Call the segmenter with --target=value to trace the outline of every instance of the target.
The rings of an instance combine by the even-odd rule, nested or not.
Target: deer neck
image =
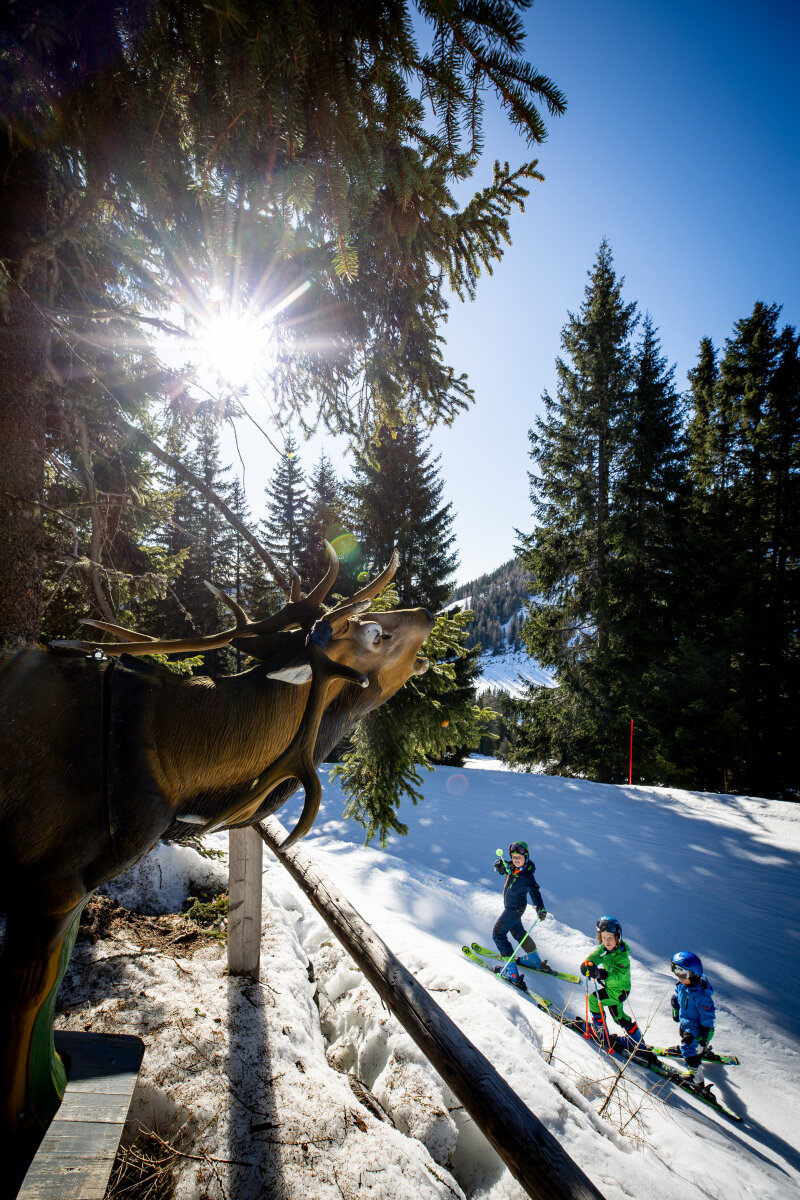
[[[255,789],[259,778],[291,742],[301,723],[310,688],[308,684],[296,686],[268,679],[262,668],[256,667],[241,675],[214,680],[204,677],[185,681],[177,694],[166,688],[158,712],[153,744],[157,745],[162,786],[173,806],[181,809],[197,800],[205,817],[222,820],[233,799]]]

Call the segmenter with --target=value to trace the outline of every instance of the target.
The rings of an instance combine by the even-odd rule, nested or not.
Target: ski
[[[705,1051],[702,1057],[703,1063],[730,1065],[740,1065],[740,1060],[735,1055],[719,1054],[710,1049]],[[650,1048],[657,1056],[677,1059],[682,1058],[680,1047],[662,1047],[654,1046]]]
[[[532,971],[573,983],[579,984],[580,980],[578,976],[567,973],[554,971],[542,971],[538,968],[529,967],[518,962],[518,966],[523,970]],[[501,962],[506,962],[505,958],[495,951],[482,946],[477,943],[473,942],[470,948],[475,952],[493,960]]]
[[[502,977],[499,973],[495,972],[490,962],[483,956],[475,952],[470,946],[462,946],[462,952],[474,964],[489,972],[500,982],[520,996],[529,1000],[543,1011],[549,1013],[551,1005],[550,1001],[527,988],[523,989],[509,980]]]
[[[716,1098],[700,1091],[691,1084],[689,1073],[657,1061],[643,1058],[618,1047],[615,1038],[610,1046],[601,1045],[593,1035],[587,1038],[583,1020],[569,1016],[552,1003],[529,989],[524,991],[512,982],[503,978],[493,970],[490,958],[475,951],[472,947],[462,946],[462,951],[467,958],[476,965],[490,972],[505,986],[512,989],[519,995],[527,999],[557,1022],[579,1034],[596,1048],[612,1057],[630,1057],[632,1063],[670,1081],[702,1103],[735,1121],[741,1121],[740,1117],[729,1109]]]

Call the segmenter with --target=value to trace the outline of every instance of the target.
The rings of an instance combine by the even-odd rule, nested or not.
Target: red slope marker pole
[[[629,770],[629,784],[632,784],[632,772],[633,750],[633,732],[634,722],[631,718],[630,729],[630,747]]]

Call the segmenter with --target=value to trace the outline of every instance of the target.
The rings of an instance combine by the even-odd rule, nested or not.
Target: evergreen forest
[[[719,348],[703,336],[686,394],[679,392],[652,319],[625,298],[609,244],[602,243],[579,309],[562,328],[556,395],[544,394],[544,412],[530,431],[530,490],[535,526],[519,542],[520,562],[532,579],[522,634],[530,654],[560,681],[557,688],[531,686],[525,699],[511,703],[515,731],[508,757],[520,764],[612,783],[628,780],[630,725],[634,731],[632,779],[639,782],[797,799],[800,782],[800,365],[797,331],[780,323],[780,306],[757,301]]]
[[[473,612],[473,620],[470,630],[470,642],[478,645],[483,653],[502,654],[509,650],[517,650],[523,647],[521,630],[522,610],[529,593],[529,574],[515,557],[494,570],[458,587],[453,593],[452,601],[463,601],[465,607]]]

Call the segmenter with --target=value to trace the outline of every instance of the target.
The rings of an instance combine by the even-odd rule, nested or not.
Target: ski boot
[[[657,1065],[658,1061],[657,1057],[647,1046],[638,1024],[634,1022],[617,1040],[618,1048],[632,1054],[634,1060],[650,1065]]]
[[[612,1040],[612,1036],[607,1034],[601,1015],[592,1013],[590,1025],[586,1027],[588,1035],[605,1050],[612,1051],[615,1047],[616,1038]]]
[[[512,960],[502,968],[498,967],[494,969],[496,974],[499,974],[501,978],[513,984],[522,991],[527,992],[527,986],[515,962]]]
[[[517,965],[533,969],[540,970],[545,969],[545,965],[541,959],[537,951],[532,951],[518,956],[515,961]]]
[[[703,1065],[701,1065],[689,1069],[689,1075],[687,1081],[688,1085],[694,1091],[710,1099],[715,1099],[712,1089],[712,1085],[705,1081]]]

